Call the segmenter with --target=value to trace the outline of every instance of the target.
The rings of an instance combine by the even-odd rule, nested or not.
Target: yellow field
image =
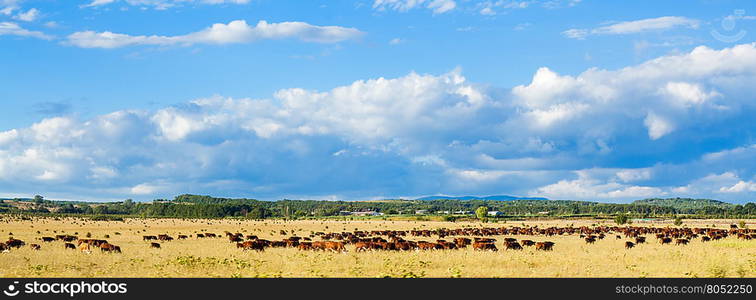
[[[209,232],[221,234],[225,231],[253,234],[265,239],[279,240],[293,234],[307,237],[312,231],[332,232],[387,229],[400,230],[446,228],[459,228],[467,226],[499,227],[504,226],[589,226],[600,222],[592,220],[570,221],[559,220],[498,223],[498,224],[398,221],[244,221],[228,220],[128,219],[124,222],[89,221],[82,219],[38,219],[22,221],[3,217],[0,221],[0,237],[4,242],[12,232],[14,238],[24,240],[27,246],[0,254],[0,277],[699,277],[756,277],[756,240],[741,240],[732,236],[723,240],[704,243],[696,239],[686,246],[660,245],[653,236],[648,236],[648,243],[626,250],[623,243],[628,239],[616,239],[612,234],[590,246],[577,236],[510,236],[519,239],[556,242],[553,252],[541,252],[527,246],[524,251],[506,251],[501,248],[503,236],[496,237],[499,252],[480,252],[471,249],[397,252],[378,251],[356,253],[349,244],[347,253],[314,252],[291,249],[269,248],[264,252],[242,251],[225,238],[176,240],[162,243],[162,249],[150,249],[148,242],[142,241],[142,235],[168,234],[172,236]],[[88,254],[75,250],[65,250],[61,241],[43,243],[38,237],[60,234],[75,234],[84,239],[87,232],[93,237],[104,239],[122,248],[123,254],[111,254],[98,251]],[[726,228],[733,220],[686,220],[685,226]],[[634,226],[674,226],[668,223],[643,223]],[[42,244],[42,249],[36,252],[28,247],[30,243]],[[418,238],[408,236],[407,239],[433,241],[438,237]],[[282,236],[279,230],[285,230],[290,235]],[[753,228],[755,220],[749,220],[749,227]],[[605,220],[604,225],[613,225]]]

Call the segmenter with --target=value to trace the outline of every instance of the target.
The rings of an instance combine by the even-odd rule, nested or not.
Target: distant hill
[[[491,196],[480,197],[474,196],[433,196],[421,197],[414,200],[484,200],[501,201],[524,200],[548,200],[547,198],[539,197],[520,197],[505,195],[495,195]]]
[[[700,209],[705,207],[709,207],[730,208],[736,205],[728,203],[722,201],[710,199],[677,198],[668,198],[664,199],[658,198],[652,198],[650,199],[637,200],[631,203],[633,204],[644,205],[650,205],[672,207],[676,209]]]

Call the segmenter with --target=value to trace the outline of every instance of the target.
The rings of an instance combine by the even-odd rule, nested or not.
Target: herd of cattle
[[[675,245],[685,245],[700,236],[702,242],[721,239],[734,235],[739,239],[751,240],[756,238],[756,229],[739,229],[733,225],[729,230],[710,228],[668,228],[627,226],[571,227],[554,227],[543,228],[533,227],[472,228],[399,231],[395,230],[375,231],[362,231],[331,233],[316,232],[305,238],[293,236],[279,241],[272,241],[258,238],[257,236],[226,232],[227,238],[239,248],[246,250],[254,250],[263,251],[267,248],[286,247],[297,248],[301,250],[327,250],[345,253],[347,244],[353,244],[356,252],[379,250],[407,251],[412,250],[450,250],[471,247],[476,250],[497,251],[496,239],[489,236],[515,235],[541,237],[572,235],[577,235],[588,244],[592,244],[610,234],[616,234],[616,239],[629,238],[634,240],[625,242],[625,248],[629,249],[646,242],[645,235],[654,234],[661,244],[671,244],[674,238]],[[550,241],[537,241],[507,237],[502,244],[505,250],[523,250],[523,246],[528,247],[535,246],[535,250],[552,251],[555,243]],[[407,236],[418,238],[438,236],[436,242],[405,240]],[[322,241],[312,241],[318,236]],[[448,242],[444,237],[454,237]]]
[[[756,239],[756,230],[739,228],[733,225],[730,229],[698,228],[640,227],[636,226],[558,227],[539,228],[538,226],[527,227],[476,228],[421,230],[385,230],[342,232],[314,232],[306,237],[292,236],[279,240],[270,240],[262,239],[255,235],[225,232],[226,239],[240,249],[263,251],[267,248],[295,248],[301,250],[317,250],[339,252],[347,252],[347,245],[352,245],[356,252],[373,251],[450,250],[466,248],[470,245],[474,250],[489,251],[498,251],[495,236],[517,235],[533,237],[528,239],[503,238],[502,246],[506,250],[523,250],[523,247],[532,247],[540,251],[551,251],[556,243],[549,241],[533,241],[554,236],[578,236],[588,244],[592,244],[613,234],[618,239],[631,239],[625,242],[625,248],[629,249],[646,242],[646,235],[653,235],[662,244],[685,245],[698,238],[703,242],[722,239],[732,236],[746,240]],[[79,250],[88,254],[97,249],[103,252],[121,253],[121,248],[102,239],[80,239],[74,235],[57,235],[53,237],[39,237],[40,242],[49,243],[62,240],[64,249]],[[143,241],[148,242],[150,248],[161,248],[161,242],[174,241],[173,237],[165,234],[143,236]],[[0,252],[7,252],[14,248],[21,248],[27,244],[22,240],[11,238],[4,243],[0,243]],[[193,238],[222,238],[224,234],[204,233],[196,233]],[[28,246],[33,250],[40,250],[42,245],[33,243]],[[177,235],[176,240],[186,240],[193,235]],[[421,239],[437,237],[434,243]],[[287,235],[286,231],[281,230],[280,235]]]

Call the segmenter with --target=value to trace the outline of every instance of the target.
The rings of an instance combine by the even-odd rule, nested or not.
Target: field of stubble
[[[0,237],[4,242],[9,236],[26,241],[27,246],[0,254],[0,277],[756,277],[756,241],[732,238],[704,243],[699,238],[684,246],[660,245],[653,236],[647,236],[649,242],[630,249],[624,249],[625,239],[617,239],[612,235],[589,246],[578,236],[506,236],[515,238],[555,242],[554,251],[546,252],[527,247],[521,251],[504,251],[500,245],[503,236],[496,237],[499,252],[483,252],[470,249],[396,252],[355,252],[349,244],[347,253],[303,251],[289,248],[270,248],[263,252],[241,250],[225,238],[176,240],[162,243],[162,249],[151,249],[148,242],[142,240],[143,235],[168,234],[174,236],[209,232],[220,234],[226,231],[257,235],[261,238],[279,240],[291,235],[308,236],[313,232],[335,232],[361,230],[401,230],[469,227],[474,226],[496,227],[509,226],[589,226],[600,222],[593,220],[568,220],[513,222],[493,224],[415,221],[263,221],[151,219],[128,219],[123,222],[92,221],[81,219],[61,219],[10,220],[6,217],[0,219]],[[95,251],[90,254],[64,249],[62,241],[43,243],[38,237],[60,234],[75,234],[83,239],[88,232],[92,238],[104,238],[122,248],[123,254],[112,254]],[[733,221],[715,220],[687,220],[685,226],[726,228]],[[668,223],[636,224],[636,226],[674,226]],[[30,250],[29,243],[41,244],[41,251]],[[280,230],[286,230],[287,236],[280,235]],[[421,239],[433,241],[438,237]],[[751,219],[749,227],[756,225]],[[406,237],[415,241],[421,238]],[[613,225],[605,220],[603,225]]]

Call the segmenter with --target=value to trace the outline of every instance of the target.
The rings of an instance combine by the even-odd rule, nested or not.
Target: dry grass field
[[[418,221],[247,221],[225,220],[133,219],[122,222],[78,219],[44,219],[20,220],[3,217],[0,221],[0,237],[4,242],[9,236],[26,241],[27,246],[0,254],[0,277],[514,277],[756,277],[756,240],[737,239],[733,236],[718,241],[702,242],[699,238],[684,246],[660,245],[652,235],[648,235],[648,242],[631,249],[624,249],[625,238],[617,239],[611,235],[590,245],[576,235],[566,236],[506,236],[515,238],[555,242],[554,251],[546,252],[527,247],[521,251],[506,251],[500,246],[504,236],[496,236],[498,252],[476,251],[472,249],[395,252],[381,251],[355,252],[350,244],[347,253],[304,251],[291,248],[270,248],[262,252],[240,250],[224,236],[213,239],[198,239],[193,236],[197,233],[210,232],[222,235],[226,231],[257,235],[261,238],[279,240],[291,235],[308,236],[313,232],[335,232],[361,230],[400,230],[473,227],[532,226],[589,226],[600,223],[594,220],[561,220],[514,222],[491,224]],[[42,242],[38,237],[72,233],[83,239],[88,232],[92,238],[101,238],[121,247],[123,252],[119,254],[94,251],[90,254],[64,248],[62,241]],[[175,237],[180,234],[193,235],[190,239],[161,242],[162,249],[151,249],[148,242],[142,240],[143,235],[165,234]],[[728,228],[733,220],[687,220],[683,226]],[[675,226],[667,223],[632,224],[636,226]],[[29,243],[41,244],[42,249],[37,251],[30,249]],[[749,220],[749,228],[755,227],[754,220]],[[280,230],[286,230],[287,236],[281,235]],[[614,225],[606,220],[603,225]],[[424,240],[436,240],[435,236]]]

